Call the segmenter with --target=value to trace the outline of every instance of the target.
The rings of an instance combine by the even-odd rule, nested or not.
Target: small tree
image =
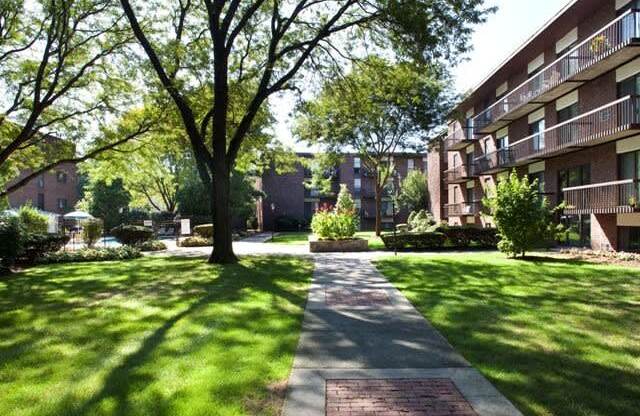
[[[428,180],[427,175],[417,170],[413,170],[408,173],[406,177],[402,182],[398,201],[401,207],[408,209],[410,211],[420,211],[429,207],[429,194],[427,180]]]
[[[550,233],[553,212],[549,207],[547,199],[538,193],[538,181],[530,183],[528,177],[519,178],[514,170],[508,178],[499,182],[495,192],[490,196],[484,198],[483,203],[488,207],[497,227],[500,239],[498,247],[501,251],[514,257],[520,254],[524,257],[526,252],[539,245],[546,240]]]
[[[92,248],[102,235],[103,229],[103,225],[101,220],[97,219],[91,219],[83,221],[82,226],[83,226],[82,233],[82,237],[87,247]]]
[[[355,203],[346,185],[341,183],[339,194],[338,193],[335,209],[338,214],[344,213],[351,213],[351,214],[355,213]]]

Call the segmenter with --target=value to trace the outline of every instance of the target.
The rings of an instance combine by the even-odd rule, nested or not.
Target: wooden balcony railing
[[[637,41],[640,34],[640,11],[633,9],[623,14],[595,33],[539,72],[539,73],[518,86],[504,97],[479,114],[474,119],[474,130],[476,134],[487,134],[500,127],[488,128],[499,120],[576,76],[625,47]]]
[[[632,179],[567,188],[563,188],[565,204],[565,214],[600,214],[629,213],[638,211],[639,205],[640,185],[639,181]]]
[[[587,146],[592,142],[599,143],[618,134],[634,129],[640,129],[640,96],[628,96],[547,129],[540,133],[529,136],[512,144],[509,148],[511,152],[511,156],[516,163],[534,158],[541,158],[554,156],[571,147]]]
[[[446,173],[445,180],[449,183],[459,183],[464,182],[477,176],[476,172],[477,172],[476,164],[474,163],[470,165],[465,164],[457,166],[450,169],[445,172]]]
[[[480,201],[472,201],[474,202],[469,202],[445,205],[446,210],[448,217],[473,216],[478,215],[481,211],[481,206],[482,206]]]
[[[444,146],[446,151],[454,150],[458,150],[466,146],[471,143],[475,139],[472,133],[472,129],[468,128],[456,128],[452,133],[447,136],[444,142]]]

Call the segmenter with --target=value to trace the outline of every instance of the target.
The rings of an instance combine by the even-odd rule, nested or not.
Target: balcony
[[[451,204],[445,205],[447,216],[451,217],[474,216],[480,214],[482,205],[480,201],[476,201],[468,203],[467,202],[463,203]]]
[[[578,149],[598,145],[613,140],[640,133],[640,97],[634,96],[628,96],[545,130],[541,133],[530,136],[512,144],[509,148],[514,165],[528,162],[532,159],[543,159],[552,157]]]
[[[474,118],[474,134],[490,134],[519,118],[562,96],[583,84],[640,55],[640,10],[630,10],[598,31],[516,88]]]
[[[466,165],[461,165],[445,171],[446,174],[445,179],[447,183],[452,184],[462,183],[477,177],[476,171],[477,171],[475,163],[469,166],[465,164]]]
[[[486,154],[475,159],[476,168],[476,172],[478,175],[483,174],[487,175],[489,174],[493,174],[513,166],[513,160],[512,153],[510,148],[505,148]]]
[[[444,142],[445,151],[455,151],[460,150],[466,147],[473,142],[474,136],[473,138],[472,130],[468,128],[456,128],[452,133],[447,136]]]
[[[631,213],[640,211],[638,204],[640,192],[640,181],[628,179],[630,180],[625,180],[582,186],[567,188],[563,189],[566,207],[563,212],[566,214],[600,214]]]

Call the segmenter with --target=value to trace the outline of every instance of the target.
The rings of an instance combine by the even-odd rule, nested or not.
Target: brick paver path
[[[361,380],[326,380],[326,416],[333,416],[478,416],[470,405],[463,397],[451,380],[447,379],[373,379]]]

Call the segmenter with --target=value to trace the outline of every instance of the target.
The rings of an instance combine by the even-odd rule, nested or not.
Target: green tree
[[[418,211],[430,208],[429,207],[429,200],[428,177],[426,173],[423,173],[417,170],[413,170],[408,173],[406,177],[402,182],[400,192],[398,199],[400,206],[412,211]]]
[[[128,107],[133,86],[129,83],[127,61],[122,58],[127,46],[133,39],[122,12],[113,1],[1,0],[0,5],[0,110],[0,198],[16,190],[34,178],[62,163],[84,161],[136,137],[136,128],[109,141],[96,126],[102,123],[105,127],[120,110]],[[17,180],[20,171],[30,170],[31,174]]]
[[[126,219],[127,210],[131,199],[130,195],[124,187],[122,179],[118,178],[110,182],[104,181],[98,181],[90,183],[87,190],[84,201],[90,214],[98,218],[103,220],[104,228],[108,232],[115,227],[123,223]]]
[[[370,57],[365,60],[354,64],[351,73],[344,77],[327,82],[316,99],[301,106],[296,127],[296,134],[307,142],[324,146],[329,153],[338,153],[353,149],[359,154],[362,165],[375,180],[376,218],[376,233],[380,235],[382,228],[381,210],[383,193],[396,172],[392,162],[393,154],[402,150],[420,150],[430,130],[441,123],[451,103],[451,98],[446,88],[447,75],[442,69],[431,65],[422,65],[410,62],[392,63],[377,57]]]
[[[498,229],[500,240],[498,247],[501,251],[514,257],[520,254],[524,257],[527,252],[548,240],[551,235],[553,212],[549,207],[547,199],[539,193],[537,180],[531,183],[526,175],[520,179],[514,170],[507,179],[499,181],[495,191],[484,198],[483,203],[490,209],[490,213]]]
[[[332,75],[344,65],[345,59],[362,53],[368,45],[395,51],[400,55],[426,60],[452,58],[467,50],[472,24],[482,22],[487,12],[483,7],[484,0],[344,0],[293,0],[284,2],[273,0],[182,0],[173,2],[156,0],[137,1],[134,7],[131,0],[119,0],[130,25],[163,91],[171,98],[180,115],[196,161],[199,175],[213,196],[214,249],[209,261],[219,263],[231,263],[237,260],[232,249],[230,210],[231,175],[262,107],[274,96],[285,91],[299,91],[309,80],[309,71]],[[212,94],[210,101],[190,100],[189,91],[194,85],[210,85]],[[233,95],[246,98],[234,104]],[[157,10],[167,11],[158,15]]]

